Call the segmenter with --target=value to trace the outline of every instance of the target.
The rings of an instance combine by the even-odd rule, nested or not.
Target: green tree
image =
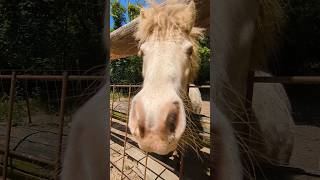
[[[142,82],[142,74],[141,76],[142,68],[142,59],[137,56],[131,56],[131,57],[119,59],[119,60],[112,61],[110,64],[110,69],[111,83],[120,84],[118,83],[125,84],[136,84]],[[118,2],[120,1],[113,1],[114,5],[112,3],[111,8],[111,12],[114,12],[110,15],[113,17],[114,23],[114,29],[116,29],[122,26],[118,26],[126,23],[125,15],[126,11],[128,13],[129,21],[130,21],[137,17],[139,14],[141,6],[139,3],[128,3],[128,8],[126,9]]]
[[[140,3],[134,4],[129,2],[128,5],[128,10],[127,8],[128,13],[129,21],[131,21],[137,17],[139,16],[141,7],[142,7]]]
[[[42,71],[67,69],[88,69],[94,66],[104,63],[102,40],[103,18],[102,20],[104,9],[103,0],[90,0],[85,3],[79,0],[67,1],[41,1],[23,0],[19,1],[3,0],[0,3],[0,69],[21,69],[33,71]]]
[[[111,3],[111,15],[114,21],[114,23],[113,28],[116,29],[122,26],[126,21],[125,13],[126,11],[125,7],[122,5],[121,4],[118,0],[113,0]]]

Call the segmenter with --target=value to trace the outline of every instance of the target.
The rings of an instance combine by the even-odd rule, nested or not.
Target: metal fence
[[[93,81],[101,81],[105,77],[99,76],[69,75],[66,71],[61,74],[57,73],[53,75],[32,75],[14,71],[10,73],[0,73],[0,96],[6,94],[7,99],[6,108],[3,126],[0,131],[5,132],[2,139],[0,132],[0,141],[3,145],[0,151],[3,154],[1,166],[3,179],[17,175],[37,179],[59,179],[64,148],[66,147],[66,138],[69,131],[68,121],[71,121],[72,112],[68,103],[74,99],[83,99],[83,94],[92,93],[92,88],[97,88],[97,85],[93,86]],[[110,144],[111,152],[118,154],[115,160],[110,162],[110,166],[118,172],[116,179],[172,179],[179,178],[183,171],[183,162],[169,157],[160,157],[153,154],[148,154],[139,149],[128,129],[128,117],[131,98],[137,93],[141,86],[139,85],[111,85],[112,91],[110,105],[110,121],[112,137]],[[36,114],[31,100],[42,93],[34,95],[29,91],[28,86],[32,86],[39,89],[47,96],[46,100],[49,105],[44,105],[48,111],[54,112],[39,120],[33,115]],[[53,118],[54,128],[43,125],[36,124],[52,116]],[[17,118],[23,119],[24,125],[14,125]],[[133,169],[131,166],[133,161],[139,165],[138,169]],[[16,111],[23,111],[21,116],[15,117]],[[78,88],[87,90],[86,93],[77,92]],[[210,133],[207,128],[206,136],[208,140]],[[25,93],[21,94],[19,89],[21,86]],[[33,171],[38,168],[45,172]],[[39,152],[42,147],[47,152]],[[75,85],[74,82],[87,82]],[[203,86],[202,89],[208,89],[210,86]],[[50,106],[54,103],[54,107]]]
[[[0,141],[3,145],[0,150],[0,153],[3,154],[1,166],[3,179],[7,178],[9,173],[18,172],[24,176],[33,177],[39,177],[47,179],[58,179],[58,175],[61,167],[63,149],[65,145],[64,138],[67,134],[65,123],[67,106],[66,101],[72,96],[68,90],[75,91],[76,87],[74,87],[73,82],[78,81],[85,81],[89,82],[102,80],[103,76],[92,76],[70,75],[63,73],[63,75],[29,75],[13,72],[10,74],[0,74],[0,87],[4,93],[3,86],[10,85],[8,99],[8,109],[5,123],[5,127],[2,127],[5,131],[4,137]],[[134,139],[128,130],[128,121],[130,102],[132,97],[138,92],[141,87],[140,85],[111,85],[110,110],[110,121],[111,133],[110,149],[111,155],[110,169],[114,174],[122,179],[166,179],[169,177],[173,179],[177,179],[181,178],[184,171],[184,165],[183,158],[178,159],[172,159],[173,156],[162,157],[152,154],[148,154],[139,149]],[[56,101],[59,113],[57,119],[58,127],[55,128],[56,131],[51,131],[45,128],[26,133],[22,137],[13,139],[11,136],[13,123],[16,98],[17,82],[26,82],[27,81],[47,82],[49,81],[59,84],[59,88],[52,91],[59,91],[56,97],[60,98]],[[55,146],[51,146],[55,155],[53,160],[41,156],[31,155],[26,152],[20,152],[16,150],[32,136],[41,133],[48,133],[54,135],[49,137],[54,140]],[[248,77],[247,107],[249,112],[252,104],[253,87],[255,83],[273,83],[306,84],[320,84],[320,77],[316,76],[300,77],[302,76],[284,77],[255,77],[252,71]],[[24,169],[19,166],[23,161],[47,168],[50,173],[46,175],[37,174],[29,171],[28,169]],[[32,109],[28,101],[29,97],[25,99],[26,118],[27,124],[31,124],[35,123],[32,115]],[[211,128],[209,127],[206,132],[202,132],[202,136],[210,140]],[[199,88],[209,90],[210,86],[199,86]],[[47,87],[48,95],[51,94]],[[210,158],[214,157],[211,153]],[[210,124],[210,120],[206,122]],[[14,139],[15,143],[11,143]]]
[[[183,157],[176,158],[176,155],[161,156],[153,154],[149,154],[143,151],[139,148],[135,139],[128,130],[128,125],[129,109],[132,97],[141,89],[142,85],[134,85],[112,84],[110,92],[110,124],[111,130],[110,155],[111,179],[116,179],[120,177],[119,179],[182,179],[184,172],[184,166]],[[209,143],[210,139],[210,114],[206,114],[206,122],[202,118],[201,122],[206,123],[206,131],[200,132],[202,136],[206,138]],[[190,86],[190,88],[198,87],[202,91],[207,91],[207,97],[204,97],[207,103],[207,107],[206,112],[209,113],[210,104],[209,103],[209,90],[210,86]],[[209,156],[209,146],[205,146],[206,152]]]
[[[65,138],[67,134],[65,119],[69,116],[66,111],[67,107],[66,102],[72,99],[82,97],[81,93],[75,92],[79,87],[74,84],[75,82],[86,81],[77,85],[91,87],[93,82],[98,82],[105,78],[98,76],[68,75],[67,71],[60,75],[30,75],[15,71],[10,74],[0,74],[1,96],[6,96],[8,89],[6,86],[10,85],[7,104],[8,110],[3,112],[7,114],[6,118],[1,117],[5,120],[5,128],[0,127],[5,130],[4,139],[1,137],[2,146],[0,152],[3,154],[1,166],[3,179],[7,179],[9,172],[11,176],[21,176],[38,179],[59,179],[59,175],[61,167],[63,149],[65,146]],[[24,82],[23,91],[28,92],[28,83],[46,93],[47,95],[48,110],[52,110],[51,115],[38,120],[32,116],[32,106],[29,101],[40,94],[23,93],[24,104],[17,104],[17,95],[18,89],[21,85],[21,82]],[[27,113],[16,118],[27,119],[27,126],[23,125],[13,127],[13,123],[15,112],[26,110]],[[53,127],[41,124],[42,120],[50,118],[48,117],[53,117],[53,121],[49,123],[54,123]],[[39,146],[45,149],[44,152],[40,152],[38,148]],[[19,105],[26,107],[21,109],[14,109]],[[13,138],[12,134],[12,128],[15,135]],[[43,168],[42,174],[39,168]],[[32,149],[27,152],[26,149]],[[18,82],[20,86],[16,86]],[[40,122],[40,125],[35,125]],[[23,148],[24,145],[28,148]],[[85,89],[83,86],[81,89]],[[51,106],[53,103],[54,107]]]

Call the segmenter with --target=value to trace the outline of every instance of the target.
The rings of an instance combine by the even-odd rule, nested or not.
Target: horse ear
[[[141,7],[140,13],[140,17],[143,19],[145,19],[145,10],[142,8]]]
[[[187,9],[190,13],[190,19],[193,25],[195,23],[196,15],[196,7],[194,1],[193,0],[191,1],[190,2],[187,7]]]
[[[183,9],[183,13],[179,15],[182,15],[185,20],[184,22],[188,22],[187,23],[185,28],[189,33],[194,25],[196,17],[196,9],[195,4],[193,0],[191,0],[184,10]]]

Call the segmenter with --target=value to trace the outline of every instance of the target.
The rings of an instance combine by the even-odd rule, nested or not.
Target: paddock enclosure
[[[59,179],[63,157],[72,118],[72,113],[97,91],[104,79],[103,74],[88,73],[73,71],[64,72],[60,71],[50,72],[45,75],[35,72],[29,73],[10,70],[0,71],[0,152],[2,173],[0,178],[7,179]],[[111,84],[110,89],[110,103],[110,119],[105,120],[110,126],[111,135],[110,144],[110,164],[105,167],[110,170],[111,179],[188,179],[209,179],[210,175],[214,174],[213,159],[215,155],[211,142],[214,137],[214,133],[211,125],[215,119],[211,118],[210,109],[210,86],[190,86],[190,88],[198,87],[202,94],[202,109],[200,115],[195,115],[193,120],[198,124],[198,132],[202,146],[198,150],[200,156],[194,156],[194,151],[190,148],[184,155],[178,154],[170,154],[166,156],[160,156],[152,153],[148,154],[139,149],[135,140],[129,131],[128,126],[129,109],[132,97],[141,89],[141,85],[131,84]],[[319,177],[320,162],[319,145],[319,124],[308,125],[296,123],[296,140],[294,144],[294,151],[289,165],[276,166],[275,172],[287,173],[293,175],[300,180]],[[126,57],[137,54],[137,47],[132,36],[136,26],[137,21],[135,20],[111,33],[111,43],[110,56],[111,60]],[[251,113],[251,104],[255,83],[273,83],[311,85],[320,84],[320,76],[264,77],[255,77],[252,71],[248,75],[248,88],[246,106],[248,113]],[[196,0],[196,5],[199,12],[197,23],[200,27],[209,27],[209,0]],[[320,117],[313,117],[319,121]]]
[[[128,126],[129,107],[131,102],[131,99],[141,87],[140,85],[129,85],[117,84],[119,85],[112,84],[110,90],[110,114],[113,116],[110,116],[111,138],[110,143],[110,164],[111,178],[118,179],[124,178],[133,179],[179,179],[185,171],[186,166],[190,166],[192,164],[187,163],[173,155],[163,156],[152,154],[147,154],[139,148],[133,136],[129,131]],[[204,99],[202,109],[201,118],[198,118],[198,122],[202,128],[198,130],[204,145],[200,150],[200,153],[203,159],[203,163],[209,162],[210,144],[210,105],[208,93],[209,93],[209,86],[198,86],[203,93],[203,98]],[[205,167],[208,174],[209,172],[208,165],[203,167]],[[204,97],[205,93],[208,97]],[[195,88],[194,86],[189,88]]]
[[[66,143],[66,137],[70,128],[69,123],[71,122],[72,114],[79,105],[83,103],[87,97],[91,96],[104,78],[99,74],[93,74],[85,75],[85,73],[78,71],[71,71],[67,72],[57,71],[48,72],[47,75],[17,71],[7,71],[1,71],[0,79],[1,109],[0,117],[1,123],[1,160],[2,174],[3,178],[17,179],[21,178],[38,179],[57,179],[61,169],[61,162]]]

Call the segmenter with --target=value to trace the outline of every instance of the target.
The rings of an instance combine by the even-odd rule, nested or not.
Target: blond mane
[[[153,1],[149,2],[150,6],[148,9],[142,9],[140,15],[139,23],[136,31],[135,36],[138,41],[140,45],[151,38],[156,39],[160,41],[167,40],[174,40],[177,35],[181,36],[190,40],[193,44],[193,53],[191,57],[190,70],[191,70],[189,82],[191,83],[196,77],[199,68],[198,45],[198,41],[203,35],[204,29],[200,28],[194,27],[196,12],[193,1],[189,3],[193,3],[193,8],[190,8],[190,4],[183,3],[172,0],[171,1],[167,1],[163,4],[158,4]]]

